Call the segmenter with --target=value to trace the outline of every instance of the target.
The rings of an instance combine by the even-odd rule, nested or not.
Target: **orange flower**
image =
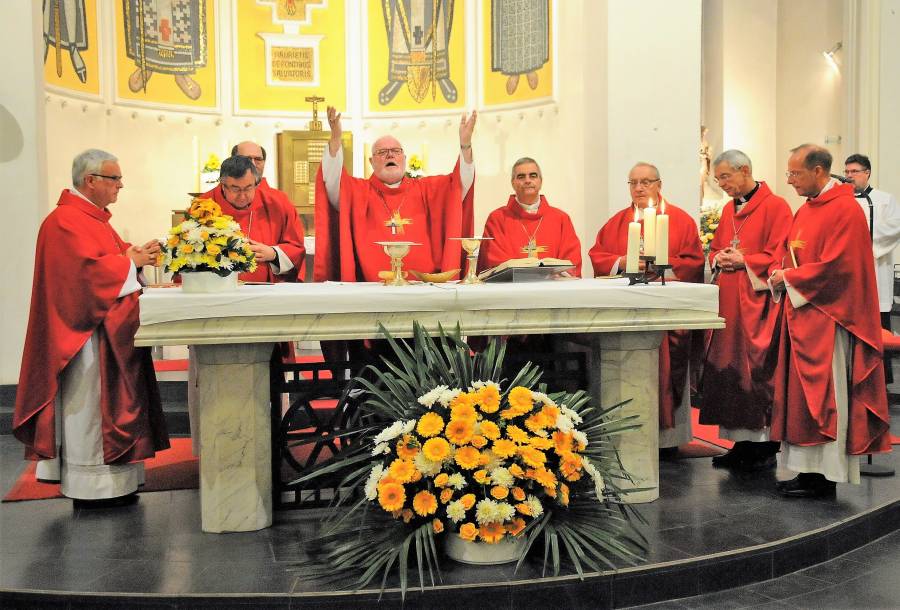
[[[459,534],[462,539],[470,541],[474,541],[478,534],[478,530],[474,524],[469,522],[463,524],[460,528]]]
[[[545,428],[545,424],[544,420],[539,413],[535,413],[530,416],[524,421],[524,425],[532,432],[535,433]]]
[[[477,418],[477,413],[473,405],[468,403],[461,403],[454,405],[451,402],[451,420],[465,420],[474,422]]]
[[[519,517],[515,517],[506,527],[507,532],[512,536],[516,536],[523,531],[526,525],[525,520]]]
[[[426,440],[422,448],[424,457],[431,461],[438,462],[442,461],[450,455],[450,444],[443,438],[437,437]]]
[[[419,451],[419,448],[411,435],[405,435],[396,443],[396,449],[398,457],[405,460],[413,460]]]
[[[544,487],[544,490],[547,495],[552,498],[556,498],[557,496],[557,492],[556,487]]]
[[[475,435],[472,439],[471,444],[477,448],[484,448],[487,444],[487,439],[483,436],[479,435]]]
[[[555,447],[555,452],[560,455],[572,449],[572,437],[571,433],[565,433],[558,430],[553,432],[552,437]]]
[[[516,478],[523,478],[525,475],[525,473],[521,467],[517,464],[513,464],[508,467],[509,472]]]
[[[477,401],[480,407],[480,410],[485,413],[494,413],[499,409],[500,403],[500,395],[498,389],[490,384],[481,388],[477,392]]]
[[[451,500],[454,492],[453,488],[446,488],[441,491],[440,495],[440,499],[441,503],[446,504]]]
[[[530,412],[533,408],[532,392],[527,388],[520,386],[518,386],[509,391],[508,400],[510,406],[510,410],[514,411],[519,415]]]
[[[517,450],[517,446],[513,441],[506,439],[499,439],[493,442],[492,449],[493,453],[502,458],[507,458],[513,456]]]
[[[490,491],[491,496],[498,500],[502,500],[506,498],[509,494],[509,490],[502,486],[493,486]]]
[[[412,477],[410,480],[411,484],[419,481],[423,478],[422,472],[417,469],[415,469]]]
[[[408,508],[401,509],[400,515],[405,523],[409,523],[412,519],[414,515],[413,511]]]
[[[517,426],[511,425],[506,427],[506,433],[508,437],[517,443],[522,444],[526,444],[529,439],[529,435],[523,430]]]
[[[460,499],[462,505],[465,510],[470,510],[474,505],[476,501],[475,495],[471,493],[462,496]]]
[[[540,415],[543,419],[545,428],[556,426],[556,421],[560,413],[559,408],[551,405],[546,405],[540,410]]]
[[[444,530],[444,525],[442,521],[438,519],[434,519],[432,522],[433,532],[436,534],[442,533]]]
[[[567,485],[561,484],[559,488],[559,497],[560,503],[564,506],[568,506],[569,502],[569,489]]]
[[[490,480],[487,474],[487,470],[481,469],[476,471],[473,475],[474,480],[481,484],[487,484]]]
[[[449,477],[447,473],[442,472],[435,477],[434,482],[435,486],[439,487],[443,487],[447,485]]]
[[[499,427],[494,422],[488,421],[482,421],[479,425],[479,433],[486,438],[490,440],[496,440],[500,438],[501,433]]]
[[[578,454],[571,452],[562,453],[560,464],[560,471],[567,480],[573,481],[577,480],[581,477],[582,459]]]
[[[546,460],[545,454],[539,450],[533,448],[529,446],[523,446],[518,448],[518,454],[527,465],[533,468],[538,468],[542,467]]]
[[[491,523],[487,523],[482,525],[479,530],[479,534],[483,541],[489,544],[493,544],[499,542],[504,536],[506,532],[502,523],[498,522],[493,522]]]
[[[531,516],[532,514],[531,510],[528,504],[523,502],[515,505],[516,510],[520,513],[527,516]]]
[[[444,420],[436,413],[430,412],[425,414],[420,418],[416,428],[416,430],[420,436],[427,437],[431,437],[440,433],[444,427]]]
[[[406,499],[404,487],[398,483],[392,482],[387,484],[381,483],[378,487],[378,502],[385,511],[390,512],[401,509]]]
[[[424,489],[416,494],[413,499],[413,508],[418,515],[423,516],[434,514],[437,509],[437,500],[433,493]]]
[[[516,486],[511,488],[511,490],[513,497],[516,501],[520,502],[524,501],[526,495],[524,491],[521,487]]]
[[[447,425],[445,431],[446,438],[452,443],[458,446],[464,445],[470,442],[474,434],[474,421],[468,420],[461,419],[457,420],[451,420]]]
[[[411,481],[417,471],[413,463],[410,460],[396,459],[389,465],[389,474],[400,483],[407,483]]]
[[[455,458],[456,463],[461,467],[468,470],[472,470],[476,468],[480,465],[481,453],[476,448],[469,446],[465,446],[460,448],[456,451]]]
[[[527,477],[536,481],[540,485],[544,487],[552,487],[556,485],[557,481],[556,476],[550,471],[544,468],[534,469],[535,470],[529,469],[526,473]]]
[[[536,436],[529,439],[529,444],[534,448],[543,450],[550,449],[554,444],[552,439]]]

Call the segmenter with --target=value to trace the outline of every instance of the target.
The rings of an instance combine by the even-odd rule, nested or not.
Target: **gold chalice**
[[[460,241],[462,247],[467,254],[467,271],[465,276],[461,282],[463,284],[475,284],[484,283],[477,276],[476,271],[478,255],[478,251],[482,241],[494,239],[491,237],[461,237],[459,238],[451,238],[449,239]]]
[[[386,254],[390,257],[391,263],[391,271],[393,275],[390,280],[386,281],[384,285],[397,286],[409,285],[409,283],[404,277],[405,273],[402,270],[402,260],[409,252],[411,247],[421,245],[421,244],[413,242],[395,241],[379,241],[375,244],[382,246]]]

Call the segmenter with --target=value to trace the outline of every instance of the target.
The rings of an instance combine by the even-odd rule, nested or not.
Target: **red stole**
[[[274,274],[269,263],[258,263],[256,271],[240,273],[239,279],[246,281],[278,282],[286,281],[302,281],[305,274],[305,248],[303,239],[304,233],[302,222],[286,194],[271,187],[263,179],[256,191],[250,205],[245,208],[236,208],[225,199],[220,185],[200,196],[213,199],[221,208],[223,213],[232,216],[247,237],[266,245],[279,247],[295,266],[289,273],[281,275]]]
[[[752,197],[736,215],[734,202],[729,202],[724,209],[710,249],[710,262],[722,249],[729,248],[736,231],[747,268],[731,272],[722,271],[718,277],[720,314],[726,321],[726,327],[712,331],[706,357],[701,386],[700,423],[720,425],[731,429],[740,428],[759,430],[770,424],[774,374],[781,323],[781,304],[773,301],[769,290],[755,291],[747,274],[749,269],[765,285],[769,268],[775,260],[777,252],[786,239],[792,217],[791,211],[785,200],[772,193],[765,183],[761,183]]]
[[[55,433],[55,402],[60,374],[95,331],[99,347],[101,395],[100,405],[104,460],[108,463],[123,463],[152,457],[156,451],[169,447],[149,348],[134,348],[134,337],[139,325],[138,292],[117,299],[132,264],[124,254],[128,247],[108,222],[111,214],[67,190],[63,190],[56,208],[44,221],[38,235],[30,312],[13,421],[14,435],[25,444],[27,459],[56,458],[58,442]]]
[[[479,255],[479,270],[488,269],[511,259],[523,258],[529,255],[522,251],[533,235],[537,245],[547,249],[535,255],[539,258],[554,258],[571,260],[575,267],[569,272],[580,277],[581,273],[581,246],[570,217],[563,211],[548,204],[544,196],[540,195],[540,204],[534,214],[526,212],[518,202],[515,195],[511,195],[506,205],[493,211],[487,219],[483,235],[494,239],[482,243]]]
[[[423,244],[412,248],[404,260],[404,269],[428,272],[464,269],[464,254],[458,242],[448,238],[473,235],[474,216],[473,211],[474,183],[462,200],[458,162],[452,174],[414,179],[404,177],[399,187],[391,189],[373,175],[370,179],[353,178],[343,168],[340,186],[340,210],[336,211],[328,202],[321,167],[316,178],[316,250],[314,274],[315,281],[337,280],[344,281],[378,281],[378,271],[391,269],[389,258],[375,241],[410,241]],[[401,218],[413,221],[403,227],[403,234],[392,234],[386,223],[397,210]]]
[[[881,329],[873,257],[866,219],[849,185],[837,185],[808,201],[797,211],[787,241],[781,249],[785,280],[810,303],[796,310],[786,296],[784,307],[786,326],[776,379],[772,430],[773,439],[803,446],[822,444],[836,440],[837,413],[833,388],[832,365],[836,323],[851,334],[850,362],[847,454],[855,455],[890,450],[889,419],[883,370]],[[788,244],[792,244],[798,267],[794,268]]]

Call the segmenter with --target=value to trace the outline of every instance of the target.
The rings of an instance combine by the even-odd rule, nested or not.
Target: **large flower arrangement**
[[[709,254],[710,245],[721,218],[721,214],[723,206],[723,203],[713,203],[709,204],[704,204],[701,208],[699,232],[700,238],[705,254]]]
[[[426,568],[432,579],[439,566],[436,536],[456,536],[476,543],[495,544],[505,540],[523,540],[519,566],[537,539],[543,538],[545,569],[549,560],[556,575],[565,558],[580,576],[585,565],[599,571],[601,565],[613,567],[612,557],[631,564],[640,561],[646,543],[633,527],[628,506],[620,503],[617,482],[626,477],[609,437],[638,425],[629,418],[616,418],[613,413],[621,404],[606,410],[591,406],[585,392],[548,394],[538,383],[541,371],[529,363],[508,381],[500,378],[505,347],[493,340],[483,353],[473,355],[457,333],[432,338],[416,324],[413,344],[389,340],[395,354],[382,370],[369,366],[368,375],[355,380],[367,393],[357,417],[358,435],[346,450],[297,482],[343,473],[336,513],[327,519],[325,534],[314,547],[322,561],[321,574],[355,576],[361,588],[380,574],[383,588],[390,571],[396,568],[403,593],[407,588],[407,568],[412,550],[423,588]]]
[[[257,263],[248,241],[242,232],[238,223],[230,216],[222,214],[220,206],[214,200],[197,198],[193,200],[186,220],[169,230],[166,241],[162,248],[165,269],[174,273],[190,271],[211,271],[223,277],[233,272],[255,271]]]

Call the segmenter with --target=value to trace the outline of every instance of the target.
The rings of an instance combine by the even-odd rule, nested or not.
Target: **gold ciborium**
[[[484,283],[477,276],[476,272],[478,255],[478,251],[482,241],[494,239],[491,237],[461,237],[459,238],[451,238],[449,239],[460,241],[462,247],[467,254],[467,271],[465,276],[461,281],[462,284],[475,284]]]
[[[379,241],[375,244],[382,246],[386,254],[390,257],[392,278],[384,283],[385,285],[396,286],[408,285],[409,283],[404,277],[402,269],[402,260],[409,252],[411,247],[421,245],[421,244],[413,242],[397,241]]]

